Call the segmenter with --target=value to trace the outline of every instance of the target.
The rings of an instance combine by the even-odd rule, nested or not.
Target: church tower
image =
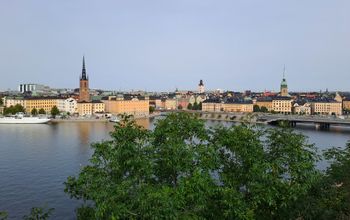
[[[82,73],[80,77],[80,81],[79,98],[79,102],[84,102],[82,101],[89,102],[90,102],[89,86],[89,82],[88,77],[86,73],[85,63],[85,59],[83,55],[83,60]]]
[[[285,68],[284,66],[283,77],[280,87],[280,96],[289,96],[288,92],[288,88],[287,83],[285,77]]]
[[[203,85],[203,80],[200,80],[198,87],[198,92],[200,93],[204,93],[205,92],[204,83]]]

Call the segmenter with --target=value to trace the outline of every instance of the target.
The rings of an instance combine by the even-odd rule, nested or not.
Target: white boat
[[[116,123],[120,121],[121,120],[117,117],[113,117],[108,120],[111,122],[112,122]]]
[[[0,124],[41,124],[48,123],[51,119],[46,118],[34,117],[25,117],[23,113],[18,113],[14,116],[6,117],[0,117]]]

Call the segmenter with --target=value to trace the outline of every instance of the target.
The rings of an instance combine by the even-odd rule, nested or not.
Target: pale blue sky
[[[18,83],[42,83],[56,88],[61,87],[76,88],[81,70],[82,55],[85,54],[87,70],[91,87],[117,90],[146,89],[152,91],[172,91],[177,87],[181,89],[197,89],[199,79],[203,79],[207,88],[215,89],[219,88],[240,91],[250,89],[255,91],[270,90],[278,90],[284,63],[287,68],[287,81],[291,91],[309,90],[350,90],[350,0],[157,0],[127,0],[123,1],[61,0],[54,1],[42,0],[0,0],[0,90],[17,87]]]

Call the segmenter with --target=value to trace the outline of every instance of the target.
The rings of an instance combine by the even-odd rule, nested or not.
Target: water
[[[77,174],[81,166],[86,165],[92,153],[88,144],[109,138],[109,132],[113,130],[113,125],[110,123],[100,123],[83,122],[79,123],[64,123],[45,125],[0,125],[0,210],[6,210],[9,214],[9,219],[21,219],[23,215],[28,214],[31,207],[46,205],[55,209],[52,219],[75,219],[74,209],[79,205],[78,201],[69,198],[69,195],[64,193],[64,187],[63,183],[68,176]],[[326,149],[332,146],[344,147],[346,142],[350,139],[350,128],[333,127],[330,131],[318,131],[309,126],[298,126],[297,130],[308,136],[311,143],[315,143],[320,150]],[[153,121],[141,120],[138,122],[145,127],[153,127]],[[213,126],[221,122],[208,121],[206,125]],[[227,126],[231,123],[224,122]]]

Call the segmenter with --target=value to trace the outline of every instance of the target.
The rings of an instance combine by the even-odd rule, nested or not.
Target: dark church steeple
[[[83,64],[82,69],[81,80],[88,80],[88,77],[86,73],[85,63],[85,59],[83,55]]]

